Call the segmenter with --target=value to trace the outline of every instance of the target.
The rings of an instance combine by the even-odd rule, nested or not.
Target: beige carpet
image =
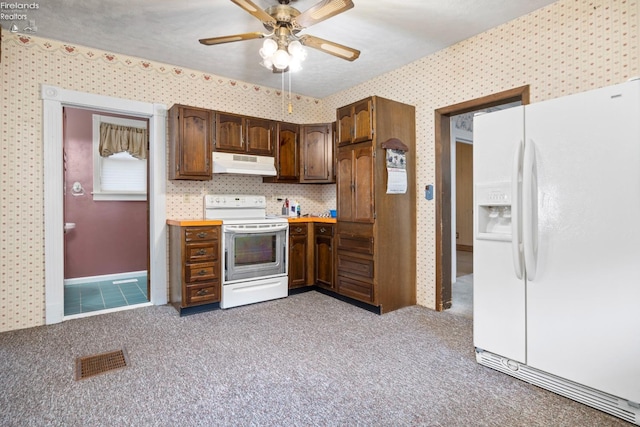
[[[450,312],[438,313],[416,305],[380,316],[316,292],[309,292],[284,299],[226,310],[204,313],[181,318],[172,306],[148,307],[74,320],[60,324],[0,334],[0,426],[452,426],[625,426],[626,422],[477,364],[474,355],[471,318]],[[75,358],[126,347],[131,366],[79,381],[74,380]]]

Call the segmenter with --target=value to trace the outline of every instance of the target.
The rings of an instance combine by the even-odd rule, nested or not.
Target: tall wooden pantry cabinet
[[[415,110],[413,106],[374,96],[338,109],[336,126],[338,146],[336,179],[337,185],[336,290],[340,294],[368,304],[383,313],[416,304],[416,176]],[[407,184],[406,192],[402,194],[388,194],[387,150],[381,146],[392,139],[400,140],[408,149],[405,154]]]

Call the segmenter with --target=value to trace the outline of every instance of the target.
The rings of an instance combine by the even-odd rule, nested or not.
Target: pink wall
[[[65,233],[65,279],[135,271],[147,270],[148,233],[147,218],[147,201],[93,201],[92,195],[93,185],[92,132],[92,115],[96,113],[104,115],[104,113],[80,109],[64,108],[64,131],[65,171],[64,222],[76,224],[76,228]],[[76,196],[72,195],[72,186],[77,180],[84,189],[84,195]]]

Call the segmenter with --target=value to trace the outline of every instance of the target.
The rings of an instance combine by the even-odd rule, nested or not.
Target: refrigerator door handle
[[[512,189],[511,222],[512,244],[512,255],[515,275],[518,279],[522,279],[524,271],[523,258],[522,233],[522,221],[521,217],[522,199],[522,171],[523,151],[524,141],[520,140],[517,144],[512,167]]]
[[[535,279],[537,270],[538,234],[538,211],[537,188],[537,169],[535,151],[535,146],[533,140],[529,140],[525,143],[523,166],[523,209],[522,213],[523,227],[523,244],[526,276],[526,280],[531,281]]]

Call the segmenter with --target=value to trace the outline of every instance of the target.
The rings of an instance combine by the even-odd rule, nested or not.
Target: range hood
[[[213,152],[213,173],[252,175],[269,176],[276,176],[275,161],[274,157],[239,154],[217,152]]]

